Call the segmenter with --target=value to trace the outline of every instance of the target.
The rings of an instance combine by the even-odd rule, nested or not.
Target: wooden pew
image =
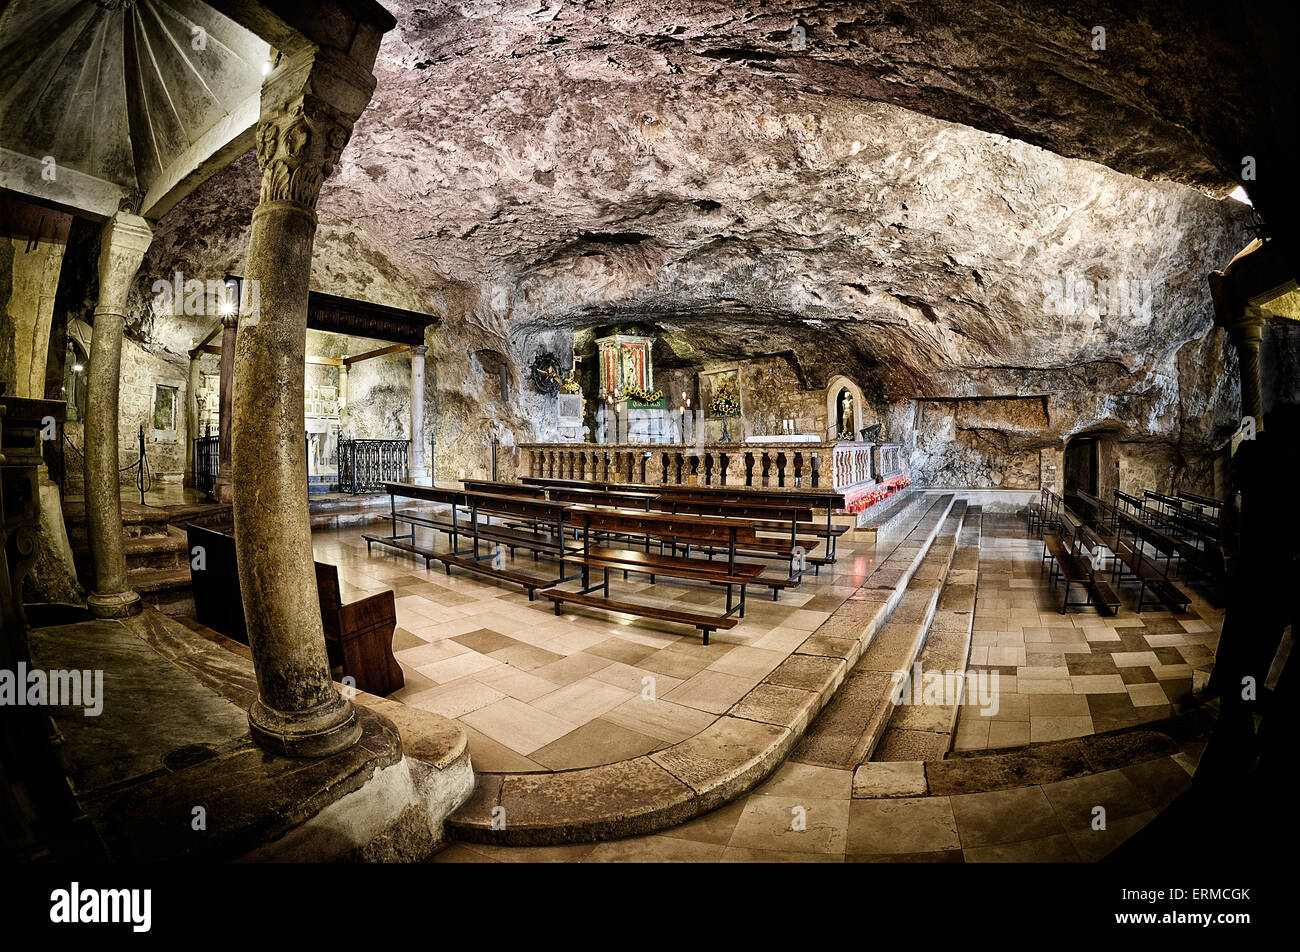
[[[800,539],[798,532],[806,531],[802,523],[811,523],[814,517],[811,509],[793,505],[775,505],[759,506],[752,500],[734,502],[623,489],[600,489],[570,485],[537,487],[481,480],[465,481],[466,489],[482,489],[504,494],[540,491],[555,501],[610,508],[703,514],[740,519],[757,530],[790,531],[789,542],[772,540],[760,535],[754,545],[741,553],[744,557],[775,558],[789,562],[789,572],[784,576],[761,575],[748,581],[767,586],[772,592],[773,600],[778,600],[780,590],[799,585],[807,564],[814,564],[814,572],[830,559],[816,557],[808,558],[807,553],[819,545],[819,539]],[[685,547],[685,554],[688,558],[693,541],[646,535],[640,537],[643,551],[649,555],[652,541],[658,541],[662,557],[665,545],[672,545],[674,557],[679,544]],[[708,554],[710,559],[720,552],[718,548],[705,544],[694,546]],[[578,529],[571,524],[570,529],[577,538]],[[623,541],[634,542],[634,538],[625,536]],[[596,537],[600,539],[606,534],[597,532]]]
[[[825,510],[826,517],[823,525],[802,527],[800,531],[805,534],[815,535],[827,541],[827,555],[820,560],[823,564],[835,561],[838,539],[851,527],[834,525],[833,513],[846,507],[844,494],[832,491],[776,491],[727,487],[613,483],[609,482],[592,482],[544,477],[523,477],[520,481],[527,485],[543,487],[596,488],[608,491],[630,491],[654,493],[662,498],[681,498],[754,503],[760,505],[788,506],[793,505]]]
[[[1146,555],[1134,541],[1121,535],[1115,553],[1116,557],[1114,581],[1121,586],[1125,580],[1137,580],[1141,585],[1137,610],[1140,614],[1144,606],[1147,590],[1151,589],[1162,602],[1172,609],[1185,611],[1191,602],[1186,595],[1172,584],[1156,562]]]
[[[1033,533],[1041,522],[1044,514],[1048,510],[1049,491],[1044,487],[1040,492],[1040,498],[1038,502],[1030,502],[1027,507],[1027,530]]]
[[[382,592],[351,603],[342,603],[336,566],[314,562],[327,649],[332,667],[342,666],[344,677],[353,677],[358,689],[383,697],[404,686],[403,673],[391,650],[396,621],[393,591]],[[185,526],[191,554],[191,574],[197,622],[244,644],[249,644],[237,567],[234,537],[193,524]]]
[[[336,565],[314,562],[324,631],[331,664],[341,666],[345,677],[352,676],[359,689],[378,696],[386,696],[404,687],[403,671],[391,651],[396,624],[394,593],[390,590],[349,603],[342,602]]]
[[[1044,561],[1050,560],[1049,581],[1057,579],[1065,582],[1065,591],[1061,614],[1073,605],[1096,607],[1101,614],[1112,615],[1118,611],[1120,600],[1111,585],[1097,575],[1102,550],[1101,541],[1076,517],[1067,509],[1062,509],[1059,533],[1048,532],[1044,534]],[[1070,591],[1073,585],[1081,585],[1088,594],[1084,602],[1070,602]]]
[[[522,549],[533,552],[535,562],[541,554],[559,558],[567,549],[563,539],[562,506],[526,494],[510,497],[425,486],[409,483],[384,483],[389,493],[392,531],[388,537],[363,533],[369,551],[375,543],[395,548],[425,559],[426,568],[433,561],[441,561],[448,575],[452,565],[521,585],[533,600],[537,590],[564,580],[566,576],[540,579],[507,567],[498,554]],[[449,552],[419,546],[414,539],[415,526],[423,526],[449,536],[451,545]],[[397,498],[406,498],[448,506],[450,516],[414,509],[396,509]],[[484,522],[492,515],[521,518],[531,524],[531,530]],[[410,525],[410,532],[398,534],[400,524]],[[488,555],[482,552],[484,544],[489,546]],[[468,547],[460,548],[462,539]]]
[[[763,567],[736,561],[737,546],[754,542],[755,530],[739,521],[701,516],[678,516],[666,513],[608,509],[584,505],[570,505],[567,515],[573,525],[581,526],[582,549],[563,556],[565,563],[581,566],[581,590],[573,592],[551,587],[541,593],[555,603],[555,614],[560,614],[565,603],[691,625],[701,631],[703,643],[708,644],[711,631],[730,629],[737,624],[736,614],[744,615],[745,587]],[[726,610],[721,616],[663,608],[610,598],[610,570],[633,570],[651,575],[704,581],[725,586],[727,593]],[[719,562],[675,556],[656,556],[638,551],[592,545],[598,534],[615,536],[665,537],[726,544],[728,557],[725,567]],[[592,585],[591,569],[602,572],[602,581]],[[735,600],[734,589],[739,587],[739,602]]]

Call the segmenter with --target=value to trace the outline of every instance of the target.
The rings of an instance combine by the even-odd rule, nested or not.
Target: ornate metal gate
[[[355,494],[382,492],[382,483],[407,480],[409,473],[409,440],[373,440],[359,439],[347,440],[339,439],[338,444],[338,470],[340,491]]]
[[[219,435],[205,435],[194,440],[194,456],[193,460],[194,488],[207,493],[211,493],[219,470]],[[211,432],[209,427],[204,433]]]

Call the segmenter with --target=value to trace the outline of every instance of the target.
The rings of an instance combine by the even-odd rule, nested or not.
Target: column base
[[[135,591],[129,591],[114,593],[104,593],[94,592],[87,597],[87,607],[96,618],[115,619],[130,617],[140,613],[143,608],[140,596]]]
[[[291,757],[310,758],[325,757],[349,748],[359,740],[362,731],[352,703],[337,696],[334,700],[310,711],[292,714],[278,711],[268,706],[259,697],[250,710],[248,719],[252,738],[262,748],[273,753]]]
[[[219,472],[212,489],[212,495],[218,502],[225,503],[229,503],[233,502],[233,481],[229,476]]]

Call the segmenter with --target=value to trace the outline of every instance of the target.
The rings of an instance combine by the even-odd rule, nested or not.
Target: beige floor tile
[[[1023,694],[1062,694],[1073,693],[1073,687],[1069,678],[1031,678],[1017,677],[1017,692]]]
[[[852,789],[853,771],[787,761],[778,768],[771,777],[754,791],[754,795],[818,799],[849,799]]]
[[[1169,698],[1158,683],[1127,684],[1127,691],[1134,705],[1138,707],[1154,706],[1158,705],[1162,706],[1169,704]]]
[[[1088,675],[1072,676],[1070,679],[1074,692],[1078,694],[1125,694],[1126,686],[1120,674],[1112,675]]]
[[[849,824],[850,803],[848,799],[819,799],[770,795],[750,797],[728,845],[746,849],[765,849],[786,852],[844,854]]]
[[[423,675],[441,684],[447,683],[499,665],[502,662],[471,651],[436,662],[418,667],[417,670]]]
[[[558,739],[576,728],[579,724],[559,718],[512,698],[507,697],[463,716],[461,720],[513,750],[526,755]]]
[[[846,851],[851,854],[887,854],[935,851],[960,848],[961,842],[951,805],[951,798],[945,797],[851,800]]]
[[[530,701],[530,706],[554,715],[570,722],[581,724],[596,718],[632,697],[631,693],[612,684],[592,678],[583,678]]]
[[[1084,735],[1094,732],[1091,716],[1056,716],[1034,717],[1031,713],[1030,728],[1030,739],[1032,743],[1065,739]]]
[[[680,741],[701,731],[716,719],[714,715],[694,708],[668,701],[660,697],[656,700],[647,700],[638,695],[603,714],[604,719],[636,731],[670,742]]]
[[[665,700],[715,714],[722,714],[753,688],[759,677],[743,677],[705,669],[663,695]]]

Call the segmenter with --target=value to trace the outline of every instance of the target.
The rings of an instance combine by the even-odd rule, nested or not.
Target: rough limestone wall
[[[348,396],[349,400],[347,436],[358,439],[410,439],[410,354],[404,352],[371,359],[353,364],[349,373]]]
[[[827,427],[825,389],[804,389],[803,383],[787,361],[777,357],[767,357],[739,362],[739,376],[744,424],[738,433],[735,425],[731,429],[732,438],[738,439],[751,435],[781,434],[781,420],[788,418],[795,419],[795,432],[824,435]],[[720,434],[721,428],[717,422],[710,422],[710,431]]]
[[[911,473],[919,484],[929,487],[960,487],[1022,489],[1039,489],[1040,465],[1038,448],[1032,444],[1051,440],[1046,401],[1042,399],[1004,399],[993,398],[955,401],[920,400],[920,420],[914,431],[914,446],[910,455]]]
[[[147,351],[134,340],[126,340],[123,345],[119,391],[119,466],[129,465],[139,456],[139,428],[143,425],[148,463],[155,480],[180,481],[184,478],[190,437],[184,410],[188,384],[188,359],[182,369],[174,360]],[[154,394],[157,385],[175,387],[177,391],[176,438],[171,440],[158,439],[153,426]],[[122,476],[124,485],[134,485],[135,472],[124,472]]]

